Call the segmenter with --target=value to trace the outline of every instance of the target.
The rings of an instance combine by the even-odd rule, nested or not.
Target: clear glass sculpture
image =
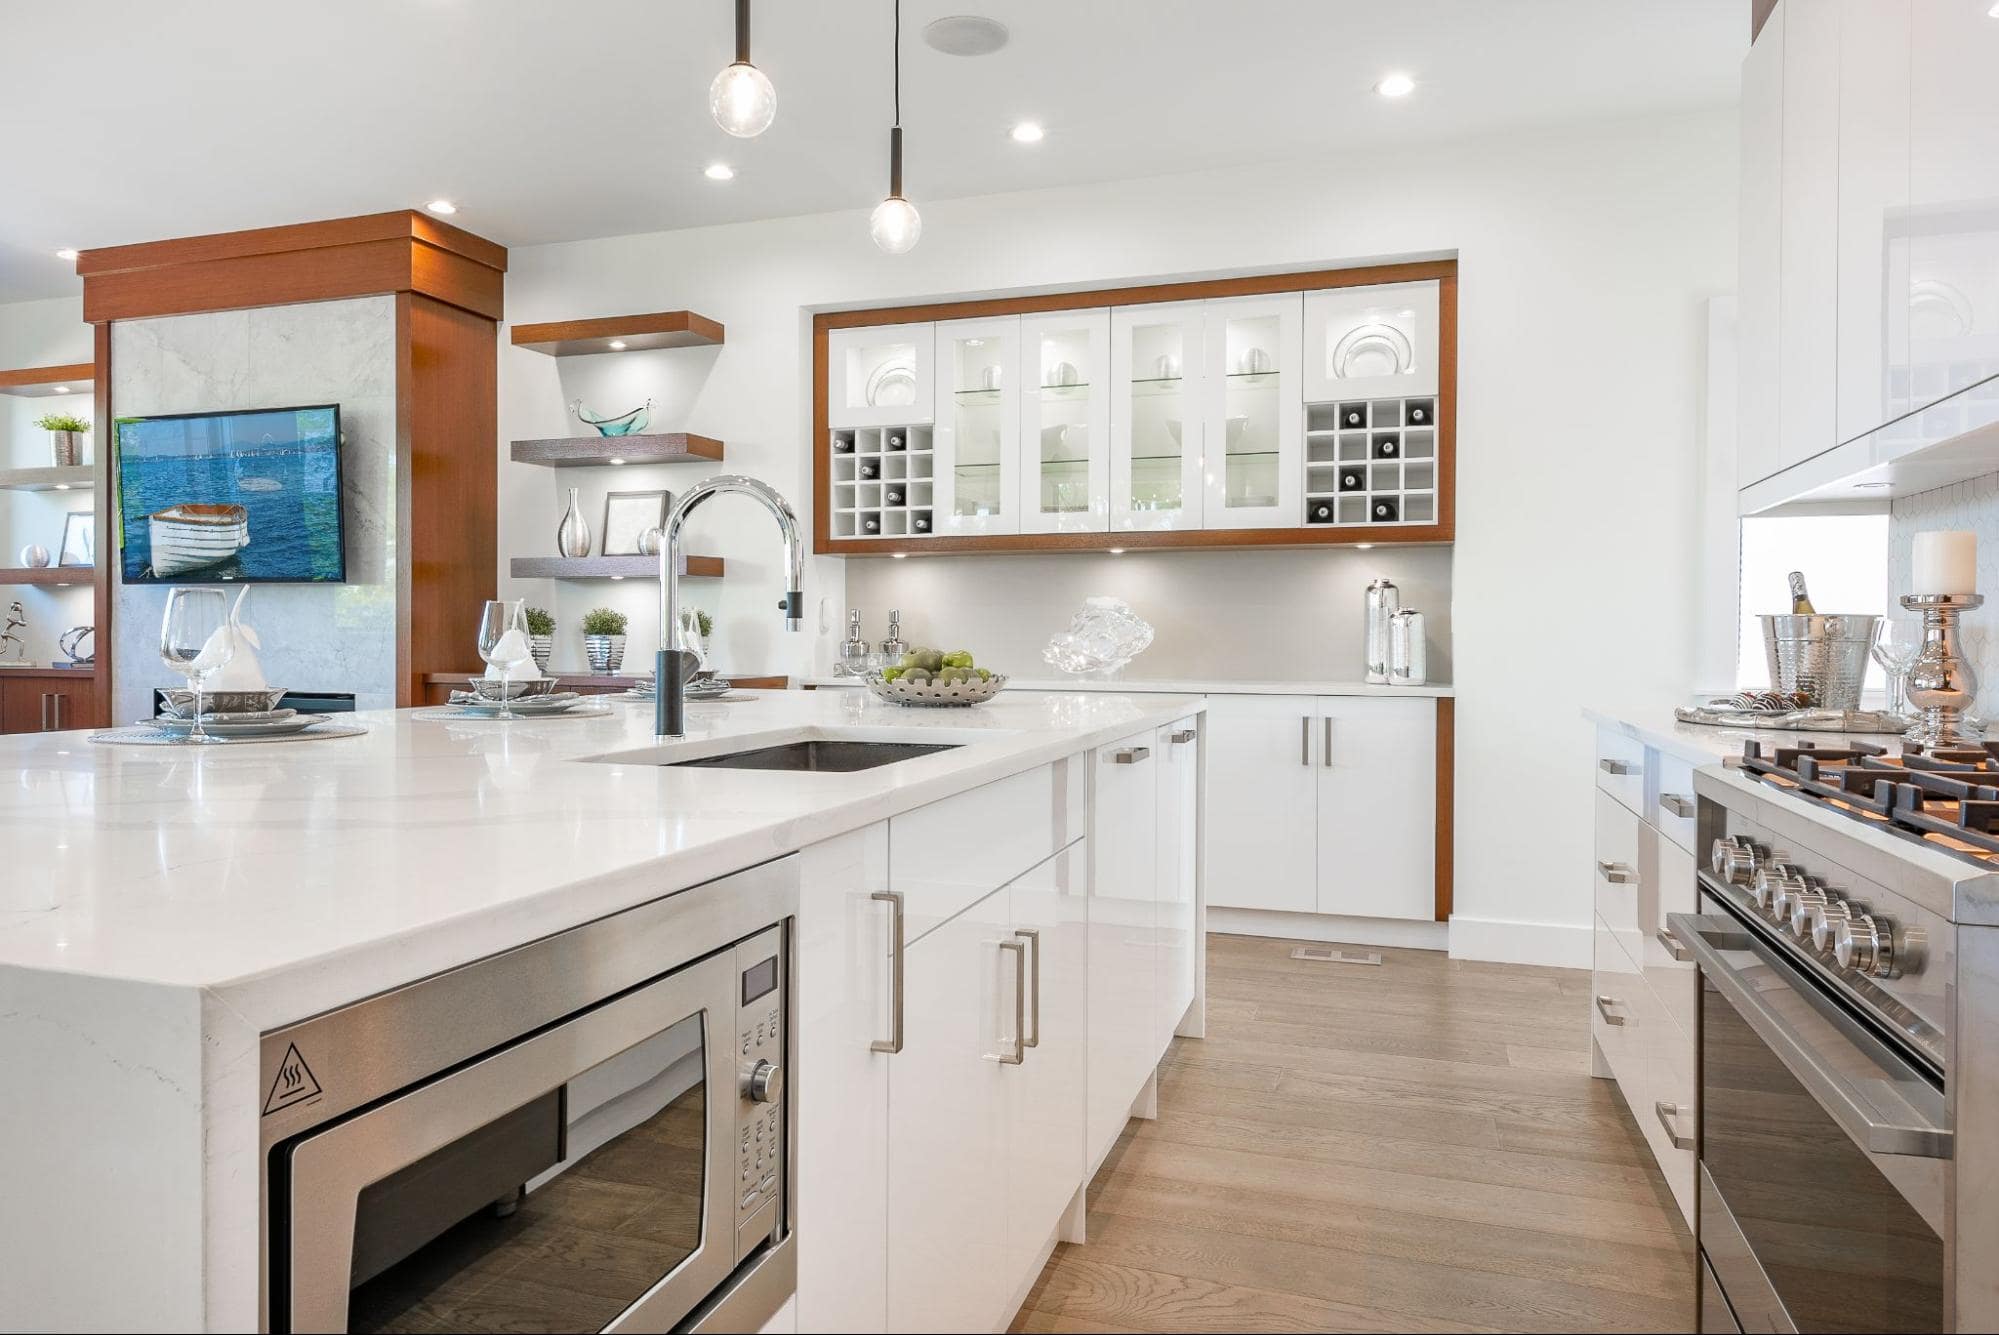
[[[1084,608],[1075,615],[1068,629],[1051,637],[1043,652],[1044,661],[1064,672],[1074,674],[1110,674],[1119,671],[1152,643],[1155,630],[1121,599],[1106,596],[1088,597]]]
[[[622,414],[606,418],[595,417],[585,407],[580,398],[572,402],[571,408],[580,421],[594,428],[603,436],[611,437],[642,433],[648,423],[652,402],[649,398],[644,405]]]

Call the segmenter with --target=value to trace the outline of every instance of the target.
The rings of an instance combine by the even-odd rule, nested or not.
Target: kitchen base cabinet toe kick
[[[1024,1298],[1057,1240],[1082,1241],[1082,1191],[1133,1113],[1151,1114],[1155,1069],[1175,1034],[1200,1024],[1200,721],[1188,717],[805,850],[798,937],[801,1007],[798,1327],[809,1331],[1001,1330]]]

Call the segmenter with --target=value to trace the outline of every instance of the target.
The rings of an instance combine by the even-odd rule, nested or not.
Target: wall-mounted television
[[[340,414],[337,404],[298,407],[121,418],[116,421],[115,444],[121,576],[125,583],[218,583],[241,582],[340,583],[345,581],[340,455]]]

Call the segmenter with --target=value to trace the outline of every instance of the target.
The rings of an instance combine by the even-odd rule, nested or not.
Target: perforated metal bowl
[[[991,699],[1004,688],[1008,678],[1002,674],[995,674],[984,680],[977,680],[941,686],[928,683],[909,683],[899,678],[893,681],[885,680],[878,671],[867,677],[868,688],[876,697],[899,705],[943,707],[976,705]]]
[[[1802,694],[1812,706],[1840,710],[1858,710],[1870,653],[1881,617],[1874,615],[1761,615],[1767,662],[1772,688],[1781,692]]]

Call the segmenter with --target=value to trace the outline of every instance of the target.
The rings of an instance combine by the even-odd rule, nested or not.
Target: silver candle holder
[[[1974,594],[1910,594],[1899,599],[1905,609],[1921,613],[1923,620],[1922,645],[1908,675],[1907,700],[1918,713],[1917,723],[1904,735],[1906,740],[1932,746],[1975,744],[1981,740],[1980,731],[1966,724],[1965,715],[1975,702],[1978,682],[1975,672],[1962,652],[1958,629],[1962,613],[1981,607],[1984,598]]]

